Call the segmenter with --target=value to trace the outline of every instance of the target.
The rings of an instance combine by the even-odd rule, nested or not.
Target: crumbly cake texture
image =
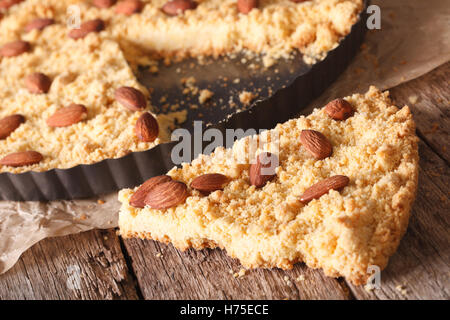
[[[69,168],[79,164],[88,164],[97,162],[107,158],[118,158],[130,152],[146,150],[162,142],[170,141],[170,132],[174,127],[176,121],[182,122],[185,116],[184,112],[165,115],[154,115],[157,119],[160,129],[159,137],[151,143],[141,142],[134,133],[134,127],[137,119],[144,111],[151,111],[151,107],[139,112],[128,111],[114,99],[114,90],[121,86],[127,86],[138,88],[148,96],[147,90],[139,84],[127,63],[117,43],[104,38],[100,35],[93,33],[83,39],[66,41],[67,29],[59,24],[48,27],[41,32],[31,32],[22,37],[34,45],[32,51],[13,58],[4,58],[0,63],[0,99],[1,103],[0,118],[13,114],[23,114],[27,120],[8,137],[0,141],[0,158],[10,153],[31,150],[40,152],[44,158],[40,163],[31,166],[17,167],[2,166],[0,171],[18,173],[31,170],[36,171],[44,171],[55,168]],[[64,128],[53,128],[46,125],[46,120],[57,110],[72,103],[84,104],[88,111],[86,120]],[[53,80],[50,90],[47,94],[35,94],[28,92],[24,85],[26,76],[35,72],[43,72]]]
[[[140,13],[129,16],[115,13],[116,5],[106,9],[98,9],[87,0],[45,0],[29,0],[11,8],[11,18],[5,17],[8,22],[6,28],[2,27],[0,39],[9,39],[19,36],[15,27],[26,24],[27,20],[21,12],[22,8],[27,6],[42,16],[54,18],[65,23],[69,17],[67,9],[70,5],[77,5],[82,21],[99,18],[106,22],[106,34],[119,43],[128,61],[135,65],[149,63],[149,54],[156,58],[172,56],[179,58],[187,56],[214,56],[245,51],[263,55],[265,64],[270,65],[277,59],[290,57],[293,51],[298,50],[305,54],[306,61],[313,62],[323,58],[327,52],[337,46],[341,38],[349,33],[352,26],[356,22],[363,7],[363,0],[315,0],[296,3],[289,0],[260,0],[258,8],[246,15],[238,12],[235,0],[196,0],[197,6],[194,10],[189,10],[175,17],[167,15],[160,9],[168,0],[143,0],[144,6]]]
[[[334,277],[343,276],[356,285],[364,284],[371,274],[368,270],[369,265],[376,265],[382,269],[387,265],[388,259],[395,251],[407,227],[411,208],[415,195],[418,176],[418,149],[413,118],[407,106],[399,109],[392,104],[388,94],[371,87],[367,94],[356,94],[346,98],[355,110],[355,114],[344,121],[336,121],[327,116],[324,109],[315,109],[311,115],[288,121],[267,132],[280,134],[278,155],[280,162],[275,179],[258,189],[250,185],[248,172],[250,164],[239,164],[229,159],[239,159],[252,141],[262,139],[267,133],[241,139],[230,149],[217,148],[210,156],[202,155],[191,163],[169,171],[168,175],[189,185],[195,177],[208,173],[221,173],[232,179],[225,188],[205,196],[188,187],[189,195],[184,203],[166,210],[155,210],[147,206],[142,210],[129,205],[129,199],[137,189],[124,189],[119,194],[119,199],[122,203],[119,219],[120,234],[124,237],[138,237],[172,243],[178,249],[217,247],[224,248],[231,257],[236,258],[247,268],[257,267],[291,269],[294,263],[303,261],[310,267],[323,269],[326,275]],[[316,160],[300,145],[299,137],[303,128],[321,131],[333,145],[333,155],[323,160]],[[333,175],[344,175],[350,177],[350,183],[340,192],[333,190],[316,200],[303,205],[298,197],[313,184]],[[249,156],[255,156],[263,151],[275,152],[269,143]]]
[[[260,0],[258,8],[245,15],[238,12],[235,0],[198,0],[196,9],[187,11],[182,15],[174,17],[166,15],[159,9],[168,1],[164,0],[148,0],[141,13],[128,17],[114,13],[114,7],[108,10],[100,10],[90,7],[82,10],[84,19],[91,19],[99,16],[108,22],[110,33],[120,44],[127,58],[136,63],[145,63],[142,57],[146,55],[136,53],[142,52],[164,57],[171,56],[182,58],[186,56],[216,56],[248,50],[252,53],[264,55],[266,64],[270,65],[275,59],[288,58],[296,48],[314,61],[323,58],[325,53],[337,46],[341,38],[349,33],[352,25],[356,22],[363,7],[363,0],[318,0],[295,3],[289,0]]]

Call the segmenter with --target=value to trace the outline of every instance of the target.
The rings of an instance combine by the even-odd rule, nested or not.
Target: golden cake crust
[[[189,186],[194,177],[207,173],[222,173],[232,180],[222,191],[217,191],[205,196],[194,190],[189,189],[190,195],[183,204],[166,210],[140,209],[134,208],[127,203],[135,191],[130,189],[122,190],[119,195],[122,206],[119,218],[120,234],[125,237],[135,236],[171,242],[178,248],[185,249],[191,247],[198,249],[215,246],[225,248],[229,255],[240,260],[247,268],[268,267],[292,268],[294,263],[302,261],[312,268],[322,268],[327,276],[343,276],[355,284],[363,284],[370,275],[367,270],[370,265],[375,265],[383,269],[396,249],[407,227],[410,211],[416,193],[418,174],[418,150],[414,122],[408,107],[396,108],[386,94],[373,87],[365,94],[356,94],[346,98],[357,112],[346,121],[336,121],[327,116],[324,109],[317,109],[308,117],[301,117],[279,125],[274,129],[279,135],[279,151],[280,165],[277,169],[277,177],[258,190],[249,184],[248,165],[228,160],[238,158],[253,139],[261,139],[264,135],[241,139],[230,149],[219,148],[210,156],[202,156],[179,169],[175,168],[167,173],[174,179],[184,182]],[[299,135],[302,129],[312,129],[322,132],[333,145],[333,155],[323,160],[313,159],[299,142]],[[309,186],[331,175],[347,175],[351,183],[340,192],[333,190],[316,200],[303,205],[298,198]],[[270,142],[254,154],[264,151],[276,152]]]

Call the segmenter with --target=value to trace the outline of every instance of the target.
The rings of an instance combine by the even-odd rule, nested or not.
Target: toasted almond
[[[25,84],[27,88],[30,93],[38,94],[47,93],[49,90],[52,82],[50,78],[44,74],[42,73],[34,73],[30,75],[25,79]]]
[[[258,188],[263,186],[276,175],[275,169],[279,166],[279,161],[278,157],[274,154],[267,152],[259,154],[257,158],[255,163],[250,165],[249,173],[250,183]]]
[[[25,122],[25,118],[21,115],[17,114],[9,116],[8,116],[0,120],[0,139],[4,139],[6,138],[14,131],[24,122]]]
[[[115,99],[121,104],[128,109],[133,111],[137,111],[141,110],[145,108],[147,104],[145,95],[140,91],[134,88],[130,87],[119,87],[115,92]]]
[[[138,119],[135,126],[135,133],[139,140],[146,142],[152,142],[158,137],[159,131],[159,126],[157,121],[152,114],[146,112],[141,115]]]
[[[237,3],[237,7],[240,13],[247,14],[253,9],[258,7],[259,5],[259,1],[257,0],[238,0]]]
[[[130,15],[141,12],[144,6],[143,2],[139,0],[122,0],[124,1],[119,1],[115,9],[115,12],[119,14]]]
[[[68,106],[58,110],[50,117],[46,121],[48,126],[53,127],[64,127],[72,125],[79,122],[83,120],[87,117],[87,110],[85,106],[80,104],[72,104]]]
[[[43,157],[39,152],[33,151],[23,151],[25,152],[20,152],[12,153],[6,156],[0,160],[0,164],[6,166],[17,167],[30,165],[38,163],[43,159]]]
[[[18,4],[24,1],[25,0],[0,0],[0,9],[8,9],[14,5]]]
[[[217,173],[210,173],[206,174],[196,177],[191,183],[191,188],[203,192],[212,192],[218,190],[223,190],[225,184],[227,184],[229,180],[227,176]]]
[[[147,195],[144,201],[146,205],[148,205],[154,209],[165,209],[173,207],[184,202],[188,196],[188,192],[187,187],[183,182],[171,180],[157,185],[150,190]]]
[[[37,18],[33,20],[29,23],[29,24],[25,26],[25,32],[29,32],[33,30],[42,30],[46,27],[50,25],[54,24],[54,20],[50,18]]]
[[[79,39],[86,37],[89,33],[94,32],[99,32],[105,29],[105,24],[103,20],[99,19],[95,19],[93,20],[87,21],[81,24],[80,28],[78,29],[73,29],[69,32],[68,36],[71,38],[76,40]]]
[[[300,137],[300,141],[305,148],[317,159],[321,160],[331,156],[332,152],[332,146],[328,139],[321,133],[317,131],[311,130],[302,130]]]
[[[145,207],[145,203],[144,201],[151,189],[160,184],[166,182],[170,181],[173,179],[169,176],[165,175],[161,175],[161,176],[152,177],[141,185],[132,196],[129,201],[130,205],[137,208],[141,208]]]
[[[312,1],[310,0],[290,0],[291,2],[298,3],[309,1]]]
[[[325,179],[315,184],[306,190],[300,197],[300,201],[305,204],[309,203],[312,199],[319,199],[323,195],[327,193],[331,190],[337,190],[337,191],[341,190],[349,184],[350,179],[346,176],[341,175],[337,175]]]
[[[328,115],[331,118],[335,120],[345,120],[350,117],[354,114],[354,111],[352,106],[349,102],[344,99],[337,99],[328,103],[325,107],[325,111]]]
[[[112,6],[116,3],[116,0],[93,0],[93,5],[97,7],[102,9],[109,8]]]
[[[29,43],[30,42],[20,40],[16,41],[5,44],[4,46],[0,48],[0,55],[4,57],[12,57],[20,55],[26,52],[30,51],[31,47]]]
[[[171,16],[175,16],[183,13],[187,10],[191,10],[196,8],[196,4],[194,1],[188,0],[171,0],[173,1],[169,1],[161,8],[164,13]]]

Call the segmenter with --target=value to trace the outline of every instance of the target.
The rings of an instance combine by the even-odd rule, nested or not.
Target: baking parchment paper
[[[450,0],[393,0],[389,1],[375,0],[371,4],[380,6],[382,21],[380,30],[369,31],[361,51],[349,67],[332,86],[305,110],[305,114],[313,107],[321,106],[329,100],[356,92],[364,92],[372,84],[382,89],[387,89],[418,77],[450,60]],[[48,203],[0,201],[0,273],[4,273],[14,265],[22,253],[34,244],[44,238],[72,234],[96,228],[112,228],[117,226],[117,218],[120,205],[117,199],[117,192],[93,199],[69,201],[57,201]]]

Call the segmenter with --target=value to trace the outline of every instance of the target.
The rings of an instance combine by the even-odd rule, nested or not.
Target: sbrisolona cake
[[[141,1],[137,0],[0,0],[0,172],[44,171],[55,168],[69,168],[79,164],[90,164],[109,158],[117,158],[134,151],[144,151],[159,143],[167,141],[175,122],[183,121],[185,114],[155,115],[152,111],[147,90],[138,83],[129,65],[133,68],[138,64],[149,63],[150,58],[182,58],[188,56],[216,56],[241,52],[248,52],[262,56],[265,64],[270,66],[277,58],[288,57],[295,51],[301,51],[308,61],[316,61],[324,57],[327,52],[337,46],[341,38],[348,34],[362,9],[362,0],[317,0],[313,1],[275,0],[258,1],[212,0]]]
[[[290,268],[297,262],[304,262],[310,267],[323,269],[326,275],[335,277],[342,276],[357,285],[365,283],[369,275],[368,266],[375,265],[383,269],[396,249],[406,229],[417,186],[418,172],[418,149],[413,118],[407,105],[400,109],[393,105],[387,94],[373,87],[365,94],[357,94],[333,101],[309,115],[277,125],[275,129],[237,141],[231,149],[218,148],[210,155],[202,155],[191,163],[171,170],[164,176],[152,178],[139,188],[121,190],[118,198],[122,203],[119,220],[120,233],[124,238],[137,237],[171,243],[179,249],[224,248],[230,256],[238,259],[247,268],[266,267]],[[241,159],[256,159],[252,164]]]

